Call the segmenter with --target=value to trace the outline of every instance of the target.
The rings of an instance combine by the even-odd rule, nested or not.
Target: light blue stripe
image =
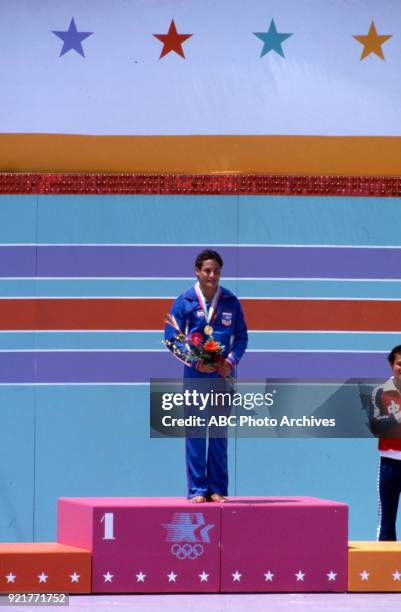
[[[283,333],[271,332],[251,333],[250,334],[249,349],[270,350],[320,350],[324,351],[328,350],[349,351],[390,351],[393,346],[401,343],[401,334],[383,333],[376,334],[364,333],[327,333],[321,332],[315,333],[283,332]]]
[[[103,280],[82,278],[70,280],[62,279],[0,279],[0,297],[7,297],[117,297],[150,297],[177,296],[194,283],[195,279],[186,279],[172,280],[166,279],[154,280],[132,279],[127,280],[115,279],[107,279]],[[227,283],[234,287],[236,281],[227,281]]]
[[[331,197],[257,196],[241,196],[239,200],[239,224],[238,243],[293,244],[306,245],[310,244],[333,245],[401,245],[401,234],[399,230],[401,223],[401,212],[400,199],[393,198]]]
[[[206,244],[236,243],[238,201],[237,197],[223,196],[128,196],[39,196],[39,215],[40,223],[38,237],[39,243],[72,243],[76,244],[85,243],[164,243],[168,244],[181,243],[199,243],[204,239]]]
[[[216,245],[240,243],[249,244],[298,244],[401,245],[401,208],[399,199],[392,198],[265,196],[121,196],[39,196],[39,243],[173,243]]]
[[[116,243],[215,244],[282,244],[401,245],[401,235],[398,229],[401,224],[401,207],[397,198],[330,197],[296,196],[126,196],[44,195],[8,196],[1,196],[0,215],[0,243],[34,243],[37,237],[39,243],[100,243]],[[37,201],[39,207],[37,215],[36,206]]]
[[[401,299],[401,282],[375,281],[334,281],[293,279],[295,280],[239,280],[233,283],[233,290],[240,297],[256,297],[309,298],[326,298],[339,299],[343,298],[358,299]],[[306,277],[309,271],[305,270]]]
[[[119,350],[123,349],[150,350],[164,350],[162,343],[162,333],[158,331],[143,331],[133,332],[79,332],[0,332],[0,350],[33,350],[38,349],[47,350],[56,349]],[[258,350],[333,350],[388,351],[397,344],[401,344],[401,334],[383,333],[339,333],[259,332],[249,332],[249,349]]]
[[[115,279],[100,280],[78,279],[74,280],[58,279],[51,280],[45,279],[0,279],[0,297],[161,297],[165,296],[173,298],[192,285],[195,279],[182,279],[176,280],[166,279],[154,280],[132,279],[127,280]],[[313,280],[307,281],[298,279],[290,280],[233,280],[223,279],[222,284],[240,297],[259,298],[328,298],[401,299],[401,282],[383,281],[331,281]]]
[[[27,411],[29,412],[33,409],[35,401],[35,392],[31,385],[17,385],[12,384],[8,385],[0,385],[0,401],[2,420],[11,406],[13,410],[21,411],[23,416],[27,417]],[[24,438],[29,434],[30,423],[26,422],[20,433],[23,434]],[[18,413],[14,412],[14,420]],[[2,452],[4,453],[4,448],[2,448]],[[14,444],[17,442],[14,439]],[[20,416],[17,417],[19,421]]]
[[[36,240],[37,200],[38,196],[34,195],[0,195],[0,244],[7,243],[34,243]]]
[[[136,332],[128,331],[119,333],[113,332],[22,332],[18,333],[8,332],[0,332],[0,349],[4,350],[11,349],[24,349],[28,350],[41,349],[90,349],[98,350],[121,349],[158,349],[163,350],[162,337],[161,331],[152,331],[152,332],[140,331]]]
[[[11,280],[2,278],[0,281],[0,297],[36,297],[38,294],[38,290],[37,281],[34,279],[28,279],[24,280],[18,279],[13,279]]]

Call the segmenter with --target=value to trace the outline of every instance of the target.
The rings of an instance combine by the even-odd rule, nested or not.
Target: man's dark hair
[[[401,356],[401,345],[398,345],[394,347],[388,355],[387,358],[391,366],[393,366],[395,359],[396,354],[400,354]]]
[[[223,267],[223,261],[220,255],[215,251],[206,249],[201,252],[197,257],[195,261],[195,266],[197,269],[201,269],[204,261],[209,260],[216,260],[220,267]]]

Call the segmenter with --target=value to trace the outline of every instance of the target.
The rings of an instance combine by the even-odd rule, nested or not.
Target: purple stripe
[[[34,352],[13,353],[5,352],[0,354],[0,383],[17,383],[26,382],[28,383],[35,382],[37,377],[35,371],[36,356]]]
[[[37,246],[0,246],[0,277],[34,277],[36,273],[37,250]]]
[[[35,276],[35,269],[40,277],[48,277],[193,277],[193,263],[200,247],[132,246],[40,246],[34,247],[21,246],[14,247],[4,246],[0,248],[0,276],[7,277]],[[225,261],[224,275],[229,277],[326,278],[382,278],[397,279],[401,278],[401,249],[367,248],[271,247],[221,247],[217,248]]]
[[[92,352],[85,353],[75,352],[59,352],[37,353],[32,352],[10,353],[0,353],[0,383],[116,383],[147,382],[151,378],[176,378],[182,376],[183,366],[170,355],[166,353]],[[351,378],[362,378],[384,379],[388,377],[388,368],[384,354],[372,353],[367,354],[335,353],[247,353],[239,366],[239,377],[246,379],[289,378],[323,380],[345,380]],[[297,366],[290,367],[290,363]]]

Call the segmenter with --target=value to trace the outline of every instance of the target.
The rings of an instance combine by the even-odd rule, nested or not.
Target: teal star
[[[258,33],[253,34],[261,40],[262,40],[264,44],[262,50],[260,57],[262,57],[271,51],[274,51],[284,58],[284,53],[282,49],[281,43],[283,42],[293,34],[291,33],[278,33],[273,19],[272,18],[268,32]]]

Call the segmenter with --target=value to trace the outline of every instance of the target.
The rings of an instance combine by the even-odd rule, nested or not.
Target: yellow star
[[[372,21],[369,31],[367,35],[353,35],[354,38],[364,46],[360,59],[361,61],[371,53],[375,53],[377,56],[383,60],[385,59],[382,51],[381,47],[386,41],[392,37],[392,35],[378,35],[374,22]]]

